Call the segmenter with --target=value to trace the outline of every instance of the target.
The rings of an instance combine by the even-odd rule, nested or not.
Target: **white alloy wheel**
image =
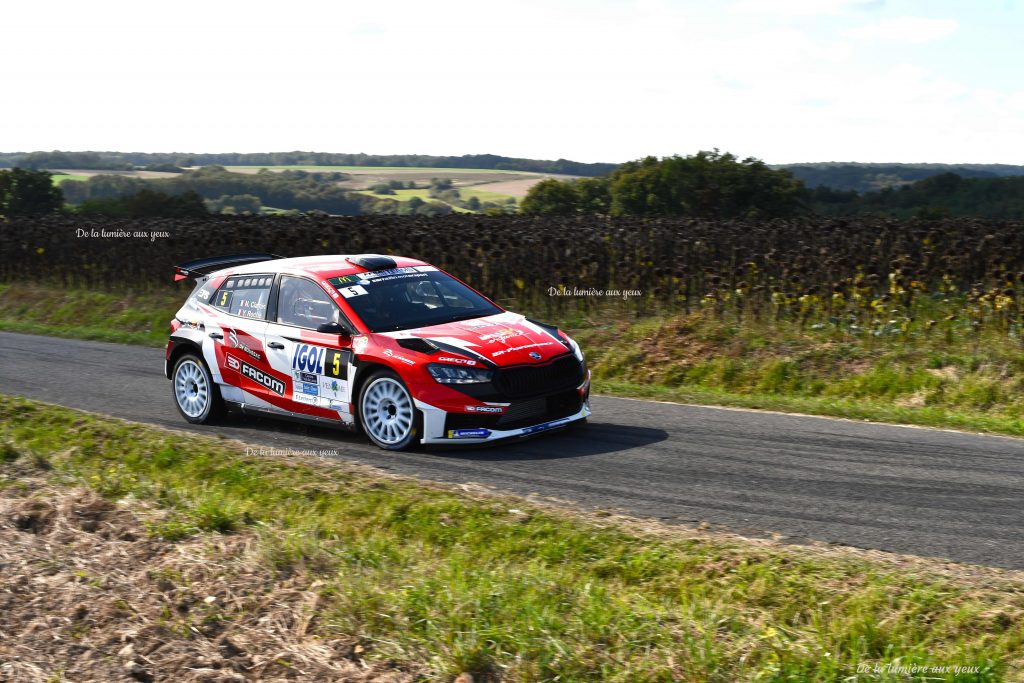
[[[174,396],[178,409],[187,421],[198,424],[210,422],[220,414],[221,402],[219,392],[203,362],[196,356],[188,354],[178,360],[173,375]]]
[[[416,434],[416,411],[411,397],[402,382],[396,377],[387,373],[373,376],[363,388],[360,400],[360,416],[363,429],[373,442],[384,449],[399,450],[410,446]]]

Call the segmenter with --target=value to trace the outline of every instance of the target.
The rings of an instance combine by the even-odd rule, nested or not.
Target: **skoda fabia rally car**
[[[417,444],[481,443],[526,435],[583,421],[588,417],[590,374],[579,346],[561,330],[504,310],[461,281],[431,265],[415,259],[375,255],[349,255],[284,258],[266,253],[196,260],[176,267],[176,279],[197,277],[197,285],[175,317],[166,351],[165,374],[172,382],[175,401],[184,419],[195,424],[213,421],[226,409],[360,430],[383,449],[402,450]]]

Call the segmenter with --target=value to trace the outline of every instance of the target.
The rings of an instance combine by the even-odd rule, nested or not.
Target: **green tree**
[[[569,215],[577,213],[579,209],[579,196],[571,183],[550,178],[541,181],[531,187],[521,204],[521,211],[526,214]]]
[[[130,217],[197,217],[210,214],[201,196],[192,190],[178,195],[171,195],[149,189],[143,189],[133,194],[118,198],[99,198],[83,201],[78,210],[82,213]]]
[[[611,207],[610,183],[607,177],[582,178],[575,181],[574,186],[578,199],[579,212],[586,214],[609,214]]]
[[[678,215],[711,218],[764,218],[793,216],[805,211],[803,185],[787,171],[771,169],[761,161],[753,158],[740,160],[734,155],[716,150],[685,157],[675,156],[659,159],[651,157],[625,164],[610,175],[611,214],[616,215]]]
[[[35,171],[15,168],[10,170],[0,171],[0,215],[9,216],[34,216],[60,212],[64,200],[62,191],[53,184],[51,173],[44,171]]]

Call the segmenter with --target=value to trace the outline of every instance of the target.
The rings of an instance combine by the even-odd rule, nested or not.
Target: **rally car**
[[[187,422],[210,423],[228,409],[362,431],[378,447],[398,451],[419,444],[475,444],[528,435],[585,421],[589,414],[590,374],[579,346],[561,330],[505,310],[458,279],[425,262],[410,258],[372,254],[285,258],[267,253],[199,259],[176,267],[175,279],[196,278],[197,284],[173,321],[165,358],[165,375],[172,381],[175,404]]]

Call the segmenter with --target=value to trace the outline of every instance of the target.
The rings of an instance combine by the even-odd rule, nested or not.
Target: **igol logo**
[[[293,369],[319,374],[323,374],[323,360],[326,349],[319,347],[302,344],[297,344],[294,352],[292,365]]]
[[[241,365],[241,374],[250,379],[267,388],[277,394],[283,396],[285,392],[285,386],[284,382],[261,371],[248,364],[243,362]]]

